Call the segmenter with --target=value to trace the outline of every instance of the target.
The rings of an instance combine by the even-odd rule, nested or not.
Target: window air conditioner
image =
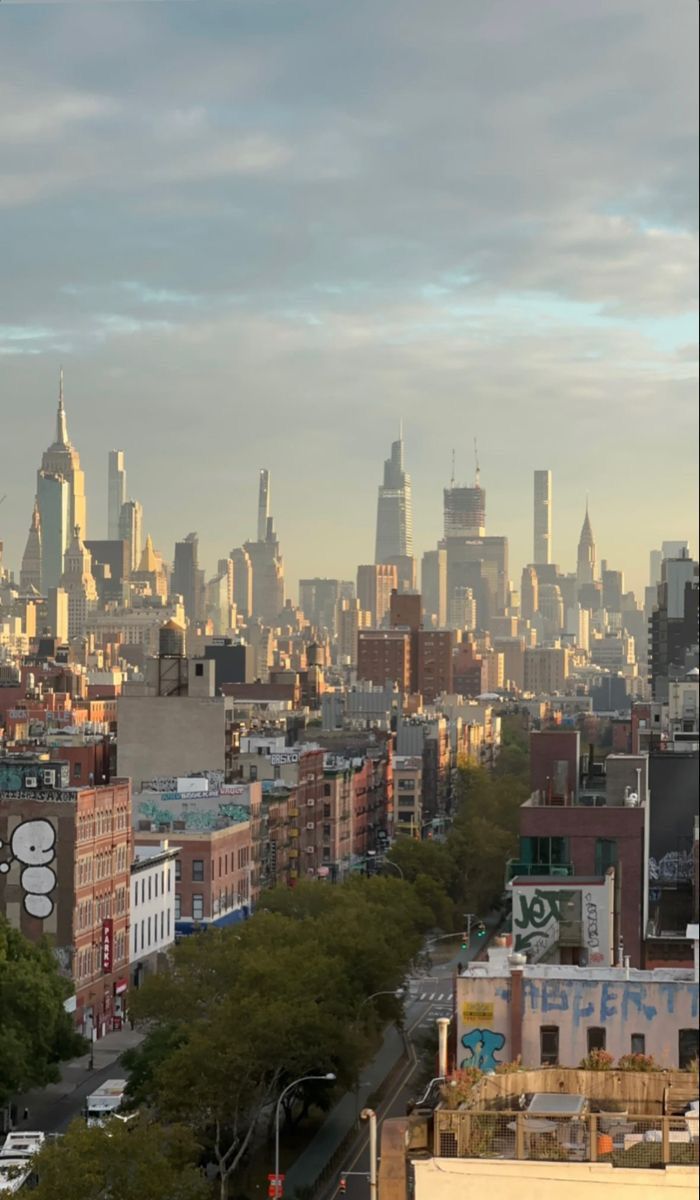
[[[43,783],[49,785],[54,785],[55,781],[55,770],[44,770],[42,773]]]
[[[311,799],[307,799],[306,804],[307,807],[314,807],[315,805],[315,801],[312,797]]]
[[[36,788],[38,783],[36,776],[26,776],[24,782],[26,788]]]
[[[306,827],[307,830],[313,831],[315,828],[315,824],[312,822],[307,822]]]

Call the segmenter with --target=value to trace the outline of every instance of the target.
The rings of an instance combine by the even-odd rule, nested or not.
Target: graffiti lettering
[[[514,950],[518,953],[530,947],[533,940],[553,922],[559,922],[561,918],[562,893],[536,889],[534,895],[530,900],[524,893],[519,893],[520,915],[513,914],[514,928],[529,931],[524,934],[516,934]]]
[[[584,900],[587,929],[587,942],[589,949],[597,949],[600,944],[598,925],[598,909],[591,892],[585,894]]]
[[[475,1028],[464,1034],[461,1039],[462,1045],[468,1053],[461,1063],[461,1068],[475,1067],[486,1072],[496,1069],[500,1060],[496,1058],[496,1054],[501,1050],[505,1043],[505,1036],[492,1030]]]
[[[649,877],[652,882],[692,882],[694,875],[694,868],[692,851],[687,850],[669,851],[658,860],[653,857],[649,857]]]

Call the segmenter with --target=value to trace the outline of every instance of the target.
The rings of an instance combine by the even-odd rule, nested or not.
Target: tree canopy
[[[64,1002],[73,990],[71,983],[60,975],[57,962],[47,942],[33,943],[9,925],[5,918],[0,915],[0,1104],[26,1089],[57,1081],[59,1077],[58,1063],[79,1054],[84,1048],[84,1040],[74,1032],[72,1017],[65,1011]]]
[[[166,1126],[138,1121],[126,1123],[112,1118],[104,1127],[88,1128],[83,1121],[74,1121],[64,1137],[46,1144],[35,1160],[39,1183],[32,1195],[36,1200],[207,1200],[212,1191],[197,1163],[199,1149],[191,1132],[180,1126]]]

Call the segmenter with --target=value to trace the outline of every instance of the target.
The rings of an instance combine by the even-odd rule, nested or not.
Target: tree
[[[0,1105],[21,1091],[56,1081],[59,1077],[58,1063],[81,1053],[85,1047],[84,1040],[75,1032],[70,1015],[65,1011],[64,1002],[73,991],[71,983],[60,975],[57,962],[47,942],[32,943],[0,916]]]
[[[256,1127],[288,1081],[305,1074],[333,1072],[348,1085],[356,1075],[361,1042],[347,1020],[350,989],[339,962],[324,953],[309,922],[288,920],[272,913],[261,913],[238,933],[209,931],[180,945],[174,952],[172,972],[149,978],[133,1002],[135,1015],[170,1027],[173,1049],[163,1057],[153,1051],[152,1038],[158,1035],[158,1023],[142,1052],[151,1055],[153,1070],[147,1083],[144,1071],[140,1087],[162,1119],[188,1122],[208,1142],[220,1175],[220,1196],[225,1200],[231,1178],[246,1154]]]
[[[40,1184],[32,1194],[35,1200],[206,1200],[212,1193],[202,1172],[196,1165],[199,1149],[191,1133],[185,1128],[172,1125],[168,1127],[142,1121],[125,1123],[113,1117],[104,1127],[88,1128],[83,1121],[74,1121],[63,1138],[46,1145],[34,1161]]]

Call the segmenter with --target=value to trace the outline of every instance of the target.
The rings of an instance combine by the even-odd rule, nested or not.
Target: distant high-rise
[[[128,547],[129,571],[135,571],[138,567],[140,562],[142,547],[142,535],[143,513],[141,504],[134,500],[128,500],[121,506],[118,529],[118,539],[126,542]]]
[[[32,588],[39,592],[41,591],[41,529],[38,497],[35,502],[25,550],[22,561],[20,575],[20,586],[23,590]]]
[[[244,547],[252,567],[252,615],[260,619],[267,628],[275,627],[284,605],[284,574],[283,563],[279,550],[279,542],[274,530],[274,523],[270,511],[270,474],[265,468],[260,473],[258,507],[258,539],[254,542],[246,542]],[[236,567],[234,562],[234,589]]]
[[[98,594],[92,571],[92,562],[90,553],[82,542],[80,529],[77,525],[73,532],[73,538],[65,555],[65,567],[60,586],[68,595],[68,635],[70,639],[82,636],[85,631],[88,616],[97,606]]]
[[[413,532],[411,478],[404,470],[403,441],[401,434],[398,440],[392,443],[390,458],[385,460],[383,482],[379,487],[378,494],[375,561],[379,565],[398,558],[413,556]]]
[[[46,595],[50,589],[59,587],[64,567],[64,558],[69,542],[71,496],[69,482],[61,475],[40,470],[37,479],[37,500],[40,518],[41,536],[41,592]]]
[[[199,576],[198,553],[198,535],[194,532],[187,535],[185,539],[175,544],[174,566],[171,584],[171,592],[182,596],[186,616],[191,623],[195,622],[199,615]]]
[[[577,557],[577,580],[579,587],[593,583],[596,578],[596,547],[591,526],[588,510],[588,504],[586,510],[579,541]]]
[[[243,548],[232,549],[230,555],[233,565],[233,602],[236,607],[238,615],[244,618],[252,616],[252,598],[253,576],[252,564],[248,552]]]
[[[360,606],[363,611],[370,612],[373,624],[376,628],[381,625],[389,611],[392,591],[397,589],[398,580],[396,566],[384,564],[368,564],[358,566],[357,575],[357,596],[360,602]]]
[[[118,540],[120,536],[119,530],[120,518],[122,507],[126,501],[126,479],[125,458],[123,450],[110,450],[108,460],[108,540]]]
[[[534,520],[533,563],[538,564],[549,564],[552,560],[552,475],[550,470],[534,470],[534,509],[533,516]]]
[[[523,619],[532,620],[539,608],[539,582],[537,572],[533,565],[528,565],[523,568],[521,580],[521,614]]]
[[[261,468],[259,476],[259,493],[258,506],[257,539],[260,543],[266,541],[268,534],[268,524],[270,517],[270,498],[269,471]]]
[[[56,422],[56,436],[54,441],[43,454],[40,470],[44,473],[63,477],[69,485],[69,532],[78,526],[84,538],[87,530],[85,486],[84,473],[80,466],[80,456],[68,437],[63,388],[63,373],[61,369],[59,388],[59,399]],[[57,581],[53,581],[49,586],[55,586]]]
[[[421,591],[423,599],[426,627],[434,625],[438,628],[444,628],[447,620],[447,551],[439,548],[435,550],[427,551],[423,554],[421,570]]]

